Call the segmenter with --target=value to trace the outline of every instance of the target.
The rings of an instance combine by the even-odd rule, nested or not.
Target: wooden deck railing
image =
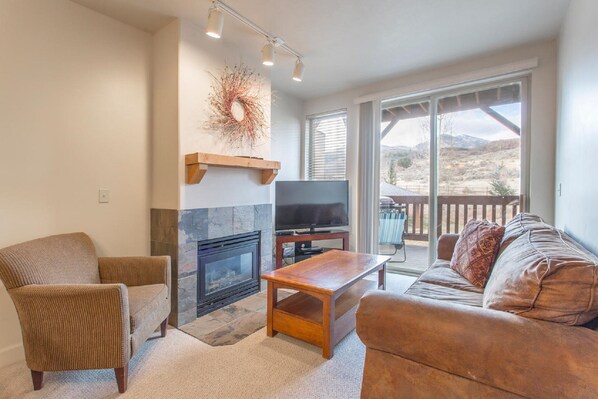
[[[438,196],[438,216],[437,235],[448,233],[459,233],[469,219],[486,219],[504,225],[520,211],[520,203],[519,196]],[[396,203],[405,205],[405,212],[407,217],[406,226],[406,239],[422,241],[428,241],[428,196],[390,196]]]

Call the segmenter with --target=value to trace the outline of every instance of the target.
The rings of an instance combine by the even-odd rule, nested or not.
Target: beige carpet
[[[118,394],[113,370],[99,370],[46,373],[44,389],[35,393],[32,389],[30,373],[23,361],[0,369],[0,398],[215,398],[359,398],[365,348],[354,331],[337,345],[334,357],[327,361],[322,358],[320,349],[281,334],[269,339],[263,329],[230,346],[213,347],[171,327],[166,338],[149,340],[131,361],[128,391],[122,395]],[[414,279],[389,275],[389,291],[403,291]]]

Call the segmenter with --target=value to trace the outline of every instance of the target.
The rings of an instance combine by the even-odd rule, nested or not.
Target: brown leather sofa
[[[129,359],[160,325],[162,338],[166,335],[167,320],[170,310],[170,257],[97,257],[94,246],[90,238],[82,232],[47,237],[0,249],[0,277],[14,303],[20,320],[27,365],[31,370],[34,390],[42,389],[44,371],[114,368],[120,393],[126,392]]]
[[[357,313],[357,333],[367,347],[361,398],[598,398],[598,342],[597,319],[583,326],[575,326],[532,318],[508,312],[484,308],[484,289],[476,287],[450,268],[449,264],[458,235],[443,235],[439,240],[437,261],[402,295],[379,291],[366,294],[361,300]],[[501,247],[501,256],[523,256],[532,244],[523,239],[517,246]],[[573,245],[570,236],[559,240],[543,237],[544,243],[556,250],[562,245]],[[568,292],[576,293],[576,283],[571,281]],[[589,302],[598,301],[590,295]],[[581,245],[574,248],[582,252]],[[591,260],[593,255],[586,253]]]

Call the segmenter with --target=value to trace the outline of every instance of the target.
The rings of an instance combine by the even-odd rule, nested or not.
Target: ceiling
[[[304,0],[224,0],[227,4],[268,31],[282,38],[293,48],[304,55],[305,71],[303,82],[295,82],[291,79],[294,57],[279,51],[276,64],[271,70],[272,88],[306,99],[314,98],[405,74],[418,69],[424,69],[523,44],[557,37],[570,0]],[[151,33],[156,31],[176,17],[189,20],[203,28],[206,23],[210,0],[71,0]],[[225,14],[223,40],[245,48],[255,48],[255,56],[258,60],[264,39]]]

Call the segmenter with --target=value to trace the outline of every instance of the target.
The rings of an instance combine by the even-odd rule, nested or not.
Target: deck
[[[403,254],[402,250],[398,251],[397,254],[391,256],[391,260],[387,265],[387,270],[399,272],[402,274],[411,275],[419,275],[429,267],[428,254],[428,242],[418,241],[406,240],[406,248],[407,260],[402,263],[397,262],[403,259]],[[379,247],[384,254],[391,254],[395,249],[389,245],[384,245]]]

